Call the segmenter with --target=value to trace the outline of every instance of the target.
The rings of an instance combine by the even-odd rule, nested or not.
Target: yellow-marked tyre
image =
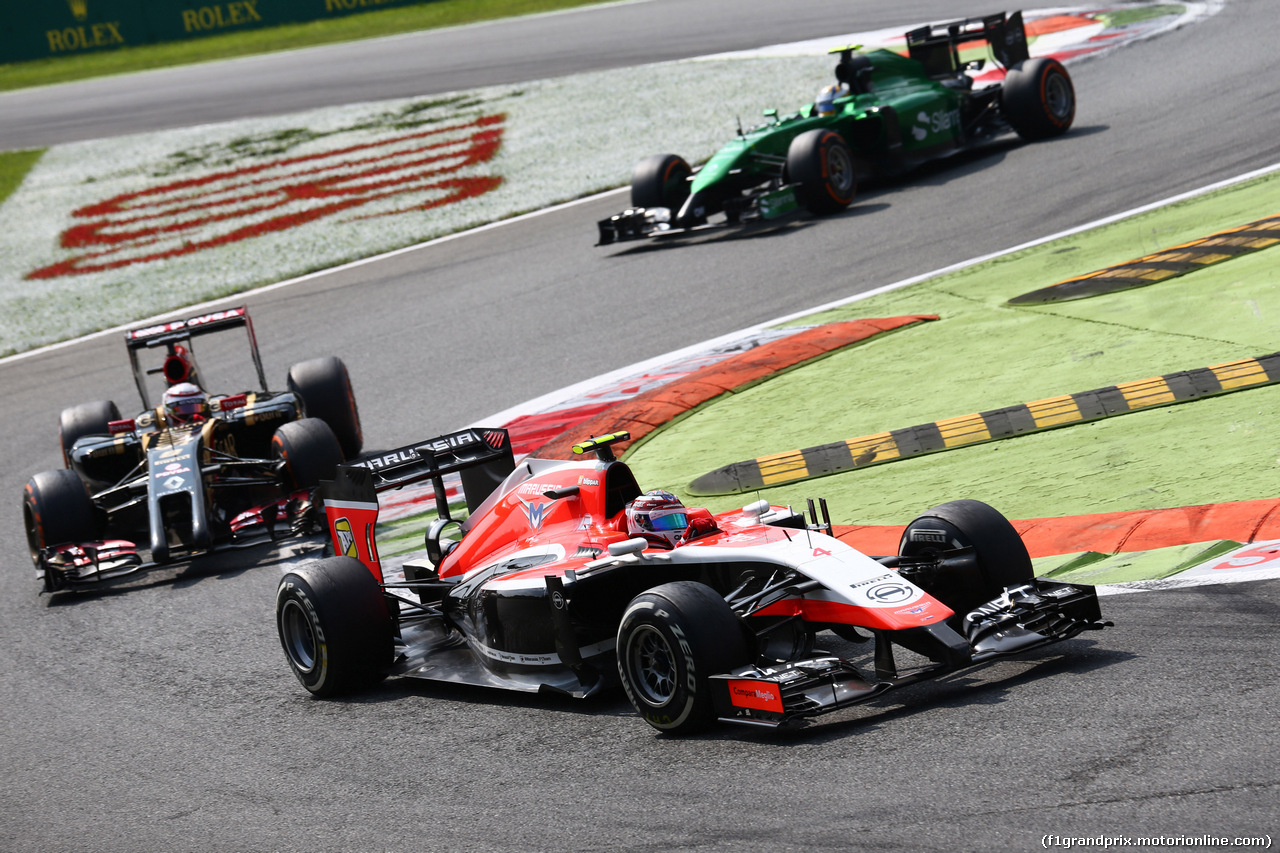
[[[281,643],[291,668],[302,685],[317,697],[329,697],[351,692],[370,685],[384,677],[393,657],[393,624],[382,588],[363,563],[348,557],[334,557],[311,563],[285,575],[278,586],[276,606],[277,625]]]
[[[750,662],[751,656],[742,624],[721,596],[705,585],[692,582],[677,582],[661,585],[634,598],[622,616],[617,636],[618,667],[624,690],[640,716],[655,729],[674,734],[692,733],[708,724],[715,716],[708,680],[710,675],[721,674]]]

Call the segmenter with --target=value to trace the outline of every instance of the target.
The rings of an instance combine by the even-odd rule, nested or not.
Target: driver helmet
[[[833,85],[828,85],[821,90],[816,99],[814,113],[819,116],[827,116],[835,113],[834,99],[841,94],[840,87]]]
[[[647,492],[634,499],[626,508],[627,532],[632,536],[642,537],[656,545],[667,548],[674,548],[683,535],[688,525],[687,509],[675,495],[666,491],[656,490]]]
[[[174,385],[164,392],[163,405],[166,420],[170,426],[180,426],[205,420],[209,414],[208,396],[195,383],[183,382]]]

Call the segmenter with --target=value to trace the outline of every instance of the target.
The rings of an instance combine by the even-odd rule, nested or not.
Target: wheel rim
[[[629,670],[632,675],[633,686],[646,702],[654,706],[662,706],[669,702],[674,695],[676,682],[675,660],[666,638],[654,627],[642,624],[631,636],[627,650]]]
[[[317,643],[311,622],[305,609],[296,601],[291,599],[285,602],[281,612],[280,620],[283,643],[292,663],[303,673],[309,673],[315,668]]]
[[[850,195],[853,183],[854,175],[853,166],[849,152],[843,145],[830,145],[827,151],[827,178],[829,186],[841,199]]]
[[[1069,85],[1061,74],[1051,73],[1045,81],[1045,103],[1048,110],[1055,119],[1061,120],[1066,118],[1071,112],[1073,99]]]

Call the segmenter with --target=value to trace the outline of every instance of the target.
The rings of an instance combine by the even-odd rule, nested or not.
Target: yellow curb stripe
[[[1164,405],[1178,401],[1164,377],[1150,379],[1116,385],[1131,409],[1141,408],[1156,405]]]
[[[1240,389],[1280,383],[1280,353],[1114,385],[1078,394],[1059,396],[982,413],[971,414],[889,432],[882,432],[801,450],[793,450],[728,465],[702,475],[688,485],[692,495],[734,494],[765,486],[780,485],[877,464],[1000,439],[1066,425],[1089,422],[1147,408],[1186,402]]]
[[[1064,395],[1026,404],[1035,422],[1037,428],[1041,429],[1080,421],[1082,417],[1078,405],[1073,397],[1069,395]]]
[[[1228,229],[1126,262],[1064,280],[1010,299],[1009,304],[1033,304],[1089,297],[1160,282],[1250,253],[1280,244],[1280,215],[1275,215]]]
[[[936,424],[947,448],[978,442],[989,441],[991,437],[989,430],[981,415],[975,414],[960,417],[937,421]]]
[[[1247,359],[1209,367],[1218,379],[1224,389],[1245,387],[1270,382],[1268,375],[1257,359]]]

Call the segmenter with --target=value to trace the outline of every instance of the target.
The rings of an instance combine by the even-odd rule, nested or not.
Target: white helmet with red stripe
[[[179,426],[205,420],[209,417],[208,395],[194,383],[182,382],[172,386],[164,393],[163,404],[166,420],[169,426]]]

